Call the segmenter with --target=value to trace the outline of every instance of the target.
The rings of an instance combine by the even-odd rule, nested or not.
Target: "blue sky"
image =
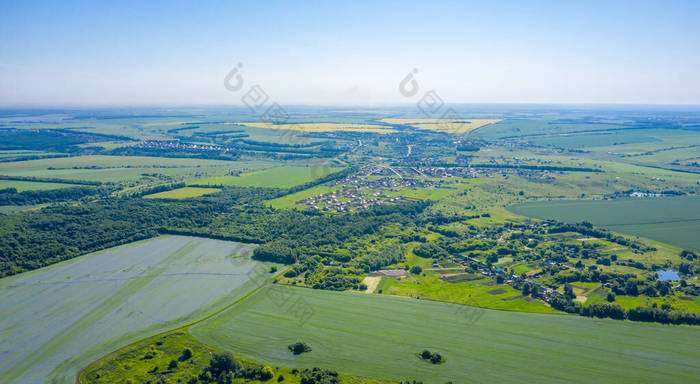
[[[662,1],[599,2],[409,1],[298,2],[164,1],[81,2],[83,1],[0,1],[0,104],[118,104],[122,105],[237,104],[250,85],[259,84],[272,99],[283,104],[372,105],[416,102],[399,94],[398,83],[415,67],[421,90],[433,89],[449,103],[594,103],[700,104],[700,2]],[[243,63],[244,88],[238,93],[225,90],[222,79],[236,63]]]

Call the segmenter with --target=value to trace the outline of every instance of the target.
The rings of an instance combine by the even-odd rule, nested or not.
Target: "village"
[[[370,174],[375,175],[379,174],[387,177],[371,178],[364,176],[352,176],[335,182],[333,186],[341,186],[337,190],[296,201],[296,204],[323,211],[349,212],[361,209],[367,209],[379,205],[411,199],[398,194],[403,190],[409,189],[413,190],[435,188],[442,188],[460,181],[456,179],[452,180],[422,178],[406,178],[398,171],[392,168],[379,168]]]
[[[296,201],[296,204],[304,205],[317,210],[327,211],[346,212],[354,211],[360,209],[367,209],[381,204],[394,203],[406,199],[401,196],[390,197],[380,192],[366,192],[354,187],[345,186],[339,190]]]

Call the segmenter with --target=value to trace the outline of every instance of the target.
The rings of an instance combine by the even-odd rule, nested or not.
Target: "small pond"
[[[669,280],[672,281],[676,281],[680,280],[680,278],[677,271],[667,270],[661,270],[656,272],[658,276],[658,280],[663,281]]]

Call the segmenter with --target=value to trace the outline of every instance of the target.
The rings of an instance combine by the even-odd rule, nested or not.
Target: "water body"
[[[661,281],[679,281],[680,277],[677,271],[669,270],[659,270],[661,271],[656,271],[656,274],[659,275],[658,280]]]

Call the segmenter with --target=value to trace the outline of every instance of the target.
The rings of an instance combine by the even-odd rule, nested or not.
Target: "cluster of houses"
[[[179,150],[198,151],[202,151],[225,152],[232,150],[231,149],[215,145],[198,144],[178,142],[176,141],[145,141],[135,144],[134,146],[139,148],[160,149],[167,149],[171,150],[175,149]]]
[[[629,194],[629,197],[636,197],[634,198],[643,197],[660,197],[663,195],[659,193],[654,193],[640,192],[636,191]]]
[[[433,188],[438,188],[455,183],[455,181],[397,177],[393,174],[386,177],[374,178],[359,176],[353,176],[333,182],[335,186],[342,186],[337,190],[296,201],[297,205],[304,205],[314,209],[324,211],[347,212],[363,209],[368,209],[377,205],[399,202],[408,199],[402,196],[389,196],[385,192],[399,192],[404,189]],[[388,168],[381,168],[381,172],[393,172]]]
[[[367,193],[354,187],[345,187],[338,190],[296,201],[296,204],[305,205],[313,209],[325,211],[348,212],[363,209],[368,209],[374,206],[389,203],[394,203],[405,199],[401,196],[389,197],[380,192]]]
[[[464,167],[416,167],[411,169],[420,175],[425,176],[431,177],[452,178],[456,177],[463,178],[478,178],[479,176],[477,172],[473,169]]]
[[[430,188],[450,183],[442,180],[433,180],[409,178],[405,178],[385,177],[377,179],[368,179],[360,177],[350,177],[336,182],[334,183],[337,185],[347,185],[352,186],[358,189],[374,189],[387,190],[397,192],[401,189],[410,188],[410,189],[421,188]]]

